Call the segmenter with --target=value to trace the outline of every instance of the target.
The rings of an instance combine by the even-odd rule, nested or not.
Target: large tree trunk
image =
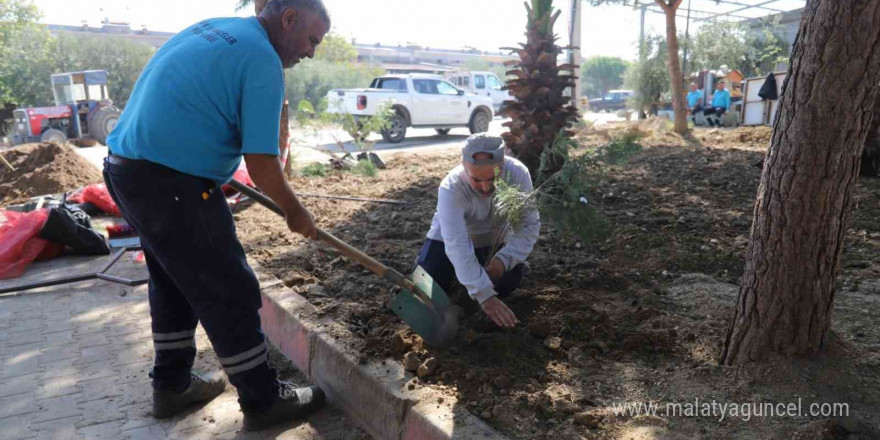
[[[655,0],[664,10],[666,18],[666,22],[668,57],[668,68],[671,85],[674,116],[674,130],[676,133],[683,134],[687,131],[686,106],[683,100],[685,95],[683,78],[681,65],[679,57],[679,45],[677,35],[676,16],[676,12],[683,0],[663,0]]]
[[[832,313],[835,285],[860,164],[860,154],[871,125],[880,77],[880,0],[813,0],[805,10],[779,105],[770,148],[766,156],[754,211],[754,222],[735,314],[727,335],[722,355],[723,364],[730,365],[766,359],[771,355],[794,356],[815,356],[825,349]]]

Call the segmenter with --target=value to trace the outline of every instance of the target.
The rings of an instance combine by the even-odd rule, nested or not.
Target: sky
[[[492,51],[524,41],[525,11],[522,0],[447,0],[439,1],[417,0],[324,0],[333,20],[332,31],[361,43],[379,43],[391,45],[412,43],[429,47],[457,49],[468,47]],[[33,0],[44,13],[43,22],[53,24],[81,25],[84,21],[98,27],[105,16],[112,21],[129,22],[134,30],[145,26],[151,30],[176,32],[204,18],[224,16],[248,16],[253,10],[234,11],[237,0]],[[621,6],[590,7],[582,1],[582,56],[605,55],[636,59],[640,14],[631,7]],[[568,45],[570,0],[554,0],[554,6],[564,11],[555,28],[562,46]],[[647,13],[646,33],[665,34],[665,20],[662,14]],[[798,3],[804,0],[783,0]]]

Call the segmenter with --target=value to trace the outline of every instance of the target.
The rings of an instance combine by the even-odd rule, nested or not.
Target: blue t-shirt
[[[126,107],[107,141],[110,150],[113,154],[132,159],[145,159],[185,173],[224,183],[228,181],[240,164],[243,153],[279,155],[279,128],[284,89],[282,64],[268,38],[268,34],[256,17],[246,18],[216,18],[202,21],[180,32],[164,44],[151,59],[139,77]]]
[[[730,104],[730,92],[726,89],[720,91],[716,90],[713,95],[713,100],[712,107],[722,107],[726,110],[729,110]]]
[[[697,105],[699,101],[703,98],[703,93],[700,89],[695,91],[690,91],[687,96],[688,107],[693,107]]]

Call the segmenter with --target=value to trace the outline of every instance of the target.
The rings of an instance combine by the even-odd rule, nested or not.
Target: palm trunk
[[[745,268],[733,321],[728,331],[722,355],[723,364],[730,365],[766,359],[772,355],[812,357],[824,351],[830,327],[836,282],[858,174],[862,147],[871,128],[875,104],[880,92],[880,0],[813,0],[805,10],[791,60],[791,68],[784,85],[772,137],[761,178]]]

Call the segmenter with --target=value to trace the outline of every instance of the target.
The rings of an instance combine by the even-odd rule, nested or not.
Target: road
[[[341,130],[323,130],[319,132],[311,132],[293,127],[291,131],[291,143],[295,166],[300,167],[309,163],[318,162],[324,163],[331,157],[323,151],[330,151],[335,153],[346,152],[357,152],[358,150],[351,137]],[[385,143],[379,134],[372,135],[367,139],[374,142],[373,150],[384,157],[411,152],[429,152],[442,151],[459,148],[461,144],[470,134],[468,128],[453,128],[447,136],[439,136],[434,129],[418,128],[409,128],[404,141],[397,144]],[[84,148],[76,148],[77,152],[100,169],[103,169],[102,159],[107,156],[107,147],[100,145]],[[623,119],[609,113],[585,113],[584,118],[598,124],[621,121]],[[507,129],[501,125],[507,120],[496,117],[490,124],[488,134],[499,135]]]

